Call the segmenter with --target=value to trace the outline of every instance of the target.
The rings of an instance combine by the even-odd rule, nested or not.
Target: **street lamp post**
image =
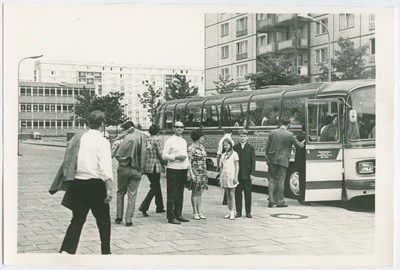
[[[309,15],[298,14],[297,17],[298,18],[302,19],[307,21],[314,22],[321,24],[325,29],[327,31],[328,39],[328,48],[327,52],[328,56],[327,62],[328,66],[328,82],[331,82],[331,43],[330,33],[328,28],[325,24],[320,21],[317,20],[312,17],[308,16]]]
[[[26,57],[20,60],[18,64],[18,73],[17,77],[18,81],[18,90],[17,94],[19,95],[20,87],[20,65],[23,60],[30,59],[36,59],[41,57],[44,55],[40,55],[38,56],[34,56]],[[23,156],[20,153],[20,142],[22,138],[18,138],[18,147],[17,145],[18,151],[18,156]],[[17,112],[18,117],[19,115],[19,111],[20,105],[18,101]],[[19,123],[19,116],[18,119],[18,129],[20,128]],[[21,125],[21,133],[22,131],[22,123]],[[21,135],[20,137],[22,137]]]

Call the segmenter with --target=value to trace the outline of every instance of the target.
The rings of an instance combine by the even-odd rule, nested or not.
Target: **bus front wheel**
[[[298,199],[298,197],[300,193],[300,187],[299,172],[294,168],[293,167],[289,167],[287,171],[285,183],[285,190],[284,188],[285,197],[296,199]]]

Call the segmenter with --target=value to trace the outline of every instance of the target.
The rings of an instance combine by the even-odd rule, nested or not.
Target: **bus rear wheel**
[[[284,193],[286,197],[296,199],[298,199],[300,192],[300,185],[299,172],[292,167],[289,167],[286,176]]]

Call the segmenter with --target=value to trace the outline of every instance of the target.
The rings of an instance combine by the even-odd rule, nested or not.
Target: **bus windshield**
[[[352,141],[371,140],[375,140],[375,120],[376,116],[375,105],[375,87],[370,87],[366,88],[363,88],[355,91],[349,96],[348,103],[356,110],[357,114],[357,121],[353,123],[347,119],[347,125],[346,135],[347,139]]]

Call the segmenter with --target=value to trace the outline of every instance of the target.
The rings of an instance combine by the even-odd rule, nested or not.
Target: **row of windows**
[[[49,112],[56,113],[54,112],[61,113],[73,113],[74,111],[74,105],[68,104],[62,104],[42,103],[21,103],[20,106],[20,112]]]
[[[80,89],[80,88],[76,89],[72,88],[50,87],[39,87],[24,86],[20,87],[20,95],[23,96],[49,96],[68,97],[72,97],[81,95],[82,91],[88,91],[88,90],[84,88]],[[94,90],[90,90],[92,94],[96,94]]]
[[[74,127],[74,122],[69,120],[55,120],[57,119],[51,120],[38,120],[34,119],[36,120],[21,120],[20,123],[20,128],[25,129],[74,129],[72,128],[79,129],[86,129],[86,125],[81,121],[76,121]]]
[[[248,46],[248,41],[243,41],[236,43],[236,52],[237,60],[239,60],[247,58]],[[229,58],[229,45],[226,45],[221,47],[221,59]]]
[[[244,64],[236,66],[236,77],[239,78],[244,78],[248,73],[248,66],[247,64]],[[223,68],[220,70],[220,74],[223,79],[227,79],[230,75],[229,72],[229,68]]]
[[[248,98],[237,97],[227,98],[222,106],[222,100],[209,100],[202,106],[203,101],[197,101],[189,102],[186,108],[186,104],[178,104],[174,112],[175,105],[169,105],[165,108],[162,126],[171,129],[173,121],[182,121],[188,127],[210,127],[229,126],[243,127],[270,126],[277,126],[280,119],[285,116],[289,117],[292,121],[292,125],[300,125],[304,124],[304,120],[305,114],[304,109],[304,105],[306,97],[297,97],[295,94],[287,93],[281,108],[279,98],[281,94],[277,93],[278,94],[266,96],[264,95],[259,95],[251,97],[248,107]]]
[[[238,37],[243,36],[248,34],[247,27],[248,29],[248,19],[249,18],[245,17],[236,20],[236,37]],[[229,34],[229,23],[225,23],[221,25],[221,37],[228,36]]]

